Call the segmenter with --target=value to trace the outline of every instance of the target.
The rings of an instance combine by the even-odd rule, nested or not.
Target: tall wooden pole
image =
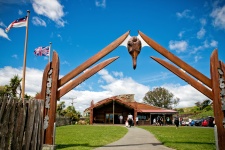
[[[27,10],[27,18],[26,33],[25,39],[24,54],[23,66],[23,70],[22,85],[22,96],[21,94],[22,100],[24,100],[25,86],[25,81],[26,67],[26,60],[27,48],[28,36],[28,32],[29,18],[30,12],[31,11]]]

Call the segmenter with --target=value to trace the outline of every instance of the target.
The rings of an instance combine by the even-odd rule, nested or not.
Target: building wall
[[[112,124],[113,122],[113,101],[107,104],[101,106],[103,107],[98,108],[94,108],[93,111],[93,120],[94,118],[93,122],[96,123],[107,123]],[[123,123],[125,123],[125,119],[126,120],[129,113],[134,113],[134,110],[129,108],[126,106],[115,101],[114,104],[114,124],[118,124],[120,123],[119,120],[119,115],[122,115],[123,117]],[[111,118],[110,120],[106,120],[108,119],[106,115],[108,114],[111,114]]]

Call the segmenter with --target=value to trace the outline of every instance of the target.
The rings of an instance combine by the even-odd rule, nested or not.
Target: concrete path
[[[154,135],[147,131],[143,129],[136,127],[130,127],[132,128],[128,128],[128,133],[122,138],[117,141],[114,142],[109,144],[102,147],[96,148],[95,150],[133,150],[174,150],[172,149],[162,145],[154,136]]]

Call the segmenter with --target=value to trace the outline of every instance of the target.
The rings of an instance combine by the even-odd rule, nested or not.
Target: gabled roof
[[[134,94],[127,94],[123,95],[119,95],[104,99],[94,104],[91,104],[94,106],[91,106],[94,108],[103,107],[101,106],[109,103],[113,101],[117,102],[121,104],[123,104],[128,107],[133,109],[137,109],[137,112],[141,112],[158,113],[177,113],[177,111],[166,109],[158,107],[143,103],[136,102],[134,99]],[[90,107],[86,109],[84,110],[87,111],[92,107]]]

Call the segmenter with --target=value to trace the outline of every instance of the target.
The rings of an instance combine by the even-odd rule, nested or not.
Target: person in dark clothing
[[[175,126],[176,124],[176,130],[179,126],[179,118],[177,116],[174,121]]]

